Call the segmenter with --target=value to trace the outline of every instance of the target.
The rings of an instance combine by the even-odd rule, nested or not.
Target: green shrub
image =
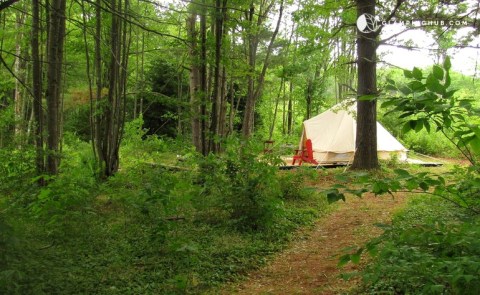
[[[34,176],[35,170],[35,153],[34,149],[30,147],[27,147],[22,149],[10,148],[4,148],[0,149],[0,197],[2,194],[9,195],[20,192],[31,187],[30,180]]]
[[[307,199],[314,192],[304,184],[307,180],[314,181],[318,175],[316,171],[308,168],[301,168],[291,171],[286,171],[278,175],[282,198],[282,199],[287,200],[303,200]]]
[[[242,230],[267,230],[283,210],[280,200],[281,192],[278,180],[276,176],[277,167],[268,164],[257,159],[258,155],[250,146],[243,146],[231,144],[221,158],[211,155],[199,163],[198,181],[203,187],[202,194],[204,198],[219,202],[220,208],[228,212],[231,222],[235,228]]]
[[[418,132],[411,132],[404,134],[403,139],[407,148],[416,152],[424,154],[444,157],[451,158],[456,158],[461,157],[461,153],[457,149],[445,136],[440,133],[436,133],[432,132],[430,133],[425,130],[422,130]]]
[[[93,193],[97,187],[95,159],[93,157],[91,145],[78,139],[71,132],[65,135],[63,151],[64,152],[60,168],[61,173],[54,177],[49,177],[49,184],[45,187],[41,188],[33,201],[28,207],[32,217],[38,219],[40,223],[45,223],[47,228],[53,233],[58,234],[57,239],[67,235],[74,234],[79,230],[70,227],[74,220],[82,220],[82,215],[93,211],[89,204],[95,196]]]

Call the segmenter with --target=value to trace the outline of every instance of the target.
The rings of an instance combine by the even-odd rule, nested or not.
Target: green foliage
[[[307,168],[300,168],[293,171],[289,171],[285,173],[279,175],[279,181],[280,187],[282,194],[282,199],[289,200],[303,200],[308,199],[310,195],[316,193],[304,185],[306,180],[314,181],[318,173],[315,170]]]
[[[383,235],[370,241],[362,247],[355,247],[340,258],[340,266],[349,262],[358,263],[363,252],[375,256],[375,261],[362,272],[365,293],[414,294],[479,294],[479,245],[480,183],[480,170],[476,161],[479,151],[480,134],[477,124],[471,124],[479,120],[478,112],[470,99],[456,99],[454,90],[450,90],[451,80],[449,72],[451,65],[448,57],[442,66],[434,66],[431,73],[425,74],[418,68],[403,73],[408,82],[398,83],[393,80],[388,80],[386,89],[397,95],[384,102],[382,106],[391,108],[387,114],[396,113],[403,122],[403,133],[412,131],[441,132],[471,163],[471,167],[457,167],[446,173],[436,174],[429,172],[421,172],[413,173],[406,169],[397,168],[392,171],[381,171],[377,174],[355,173],[339,178],[340,183],[327,190],[329,200],[336,201],[344,198],[344,194],[349,193],[359,196],[369,191],[377,196],[388,194],[393,196],[400,192],[411,194],[416,192],[423,197],[394,219],[392,225],[380,225],[385,231]]]
[[[277,168],[264,162],[257,160],[257,152],[249,145],[241,145],[231,144],[222,159],[218,159],[213,155],[206,157],[204,161],[199,164],[199,181],[203,182],[205,197],[210,198],[220,197],[223,209],[229,213],[231,220],[236,228],[243,230],[252,230],[267,229],[274,224],[278,215],[282,213],[282,205],[280,201],[281,192],[278,180],[276,176]]]
[[[433,195],[452,203],[461,208],[467,209],[476,214],[480,214],[480,201],[478,198],[478,192],[480,189],[480,178],[478,166],[473,166],[464,168],[459,167],[448,173],[441,175],[426,172],[414,173],[410,173],[408,170],[396,168],[390,173],[382,173],[379,175],[373,175],[363,172],[356,172],[338,178],[339,183],[325,191],[329,200],[332,202],[340,200],[344,200],[344,194],[351,194],[361,197],[365,192],[370,192],[378,196],[387,194],[392,195],[399,192],[417,193],[421,193]]]
[[[449,71],[451,67],[450,60],[447,56],[443,65],[436,65],[432,67],[432,72],[426,75],[419,69],[415,67],[412,71],[404,70],[404,76],[408,79],[406,83],[397,83],[393,80],[387,79],[386,89],[398,95],[392,97],[387,94],[388,99],[382,103],[382,107],[394,107],[386,114],[396,113],[400,119],[404,119],[402,133],[412,131],[418,132],[424,129],[428,132],[435,130],[441,133],[456,146],[459,151],[473,164],[476,162],[476,155],[480,154],[480,130],[476,123],[480,120],[479,113],[472,103],[472,99],[459,99],[455,97],[456,90],[450,90],[451,80]]]
[[[81,105],[66,109],[64,113],[64,131],[67,132],[73,133],[77,136],[84,141],[88,141],[91,140],[91,130],[89,122],[90,118],[90,105],[88,104]]]
[[[127,123],[121,153],[123,165],[117,174],[104,182],[97,182],[91,144],[79,140],[73,133],[67,133],[64,142],[64,156],[60,172],[45,188],[37,188],[25,173],[26,184],[32,188],[23,192],[10,187],[10,197],[1,197],[0,240],[0,289],[7,294],[69,294],[73,293],[96,294],[167,294],[204,293],[224,282],[236,279],[247,271],[264,263],[267,256],[281,249],[299,226],[311,224],[326,208],[324,197],[312,190],[302,190],[302,182],[313,180],[313,171],[299,171],[292,174],[279,174],[275,166],[269,165],[276,159],[259,157],[260,145],[253,143],[243,145],[235,141],[228,143],[225,155],[204,157],[193,153],[190,146],[145,135],[141,119]],[[288,182],[294,186],[282,187]],[[182,156],[178,157],[172,151],[177,152]]]
[[[65,231],[69,231],[72,220],[76,218],[79,214],[88,214],[93,211],[89,206],[91,199],[91,194],[96,188],[96,168],[90,145],[78,139],[71,134],[66,134],[64,141],[64,149],[65,155],[60,168],[62,172],[59,176],[49,178],[49,183],[46,187],[42,187],[36,196],[28,206],[28,210],[33,217],[48,227],[52,234],[55,233],[59,239],[65,235]]]
[[[177,134],[177,129],[178,121],[182,121],[188,118],[187,113],[188,105],[186,95],[188,95],[187,71],[185,71],[181,65],[177,65],[169,61],[160,59],[152,62],[146,74],[146,79],[148,90],[140,94],[145,105],[148,106],[143,113],[144,123],[148,134],[166,135],[172,137]]]
[[[433,130],[429,133],[424,129],[417,132],[407,132],[403,137],[406,147],[410,150],[423,154],[436,156],[440,156],[446,158],[461,158],[462,156],[461,152],[456,148],[454,144],[450,141],[440,132],[434,132]]]
[[[35,170],[35,151],[30,146],[23,149],[19,149],[12,147],[8,147],[0,149],[0,195],[9,195],[29,188],[30,186],[29,179],[34,176]]]
[[[383,227],[386,230],[382,237],[376,241],[380,248],[375,258],[375,262],[366,268],[362,275],[365,285],[365,292],[372,293],[391,292],[397,294],[478,294],[480,283],[478,272],[480,265],[479,252],[480,246],[479,242],[480,234],[479,220],[477,216],[473,217],[461,210],[439,199],[422,197],[417,199],[393,220],[392,226]]]

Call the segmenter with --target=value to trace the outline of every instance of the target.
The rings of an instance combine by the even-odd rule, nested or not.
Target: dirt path
[[[277,256],[265,267],[250,274],[245,282],[235,286],[228,287],[223,294],[342,294],[356,285],[355,281],[345,282],[337,276],[342,272],[337,266],[339,250],[352,245],[361,245],[369,239],[380,234],[381,230],[372,224],[379,222],[384,223],[390,221],[392,213],[405,203],[404,197],[399,196],[394,199],[386,196],[378,197],[366,196],[361,199],[353,197],[349,198],[346,203],[342,203],[338,209],[320,220],[311,231],[307,233],[304,239],[294,242],[288,249]],[[357,269],[362,266],[348,264],[343,270],[348,272]]]

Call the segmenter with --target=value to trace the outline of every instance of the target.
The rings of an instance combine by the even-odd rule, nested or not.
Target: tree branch
[[[15,3],[19,1],[20,0],[7,0],[0,3],[0,12],[5,9],[9,7]]]
[[[156,30],[147,27],[139,22],[133,21],[129,18],[124,15],[125,14],[120,13],[114,9],[109,7],[104,7],[100,4],[100,9],[104,11],[112,14],[120,18],[124,21],[130,24],[138,27],[144,30],[145,31],[153,33],[161,36],[168,37],[178,40],[184,43],[187,43],[187,40],[184,39],[177,36],[166,33],[160,32]],[[82,0],[83,1],[88,3],[96,7],[99,6],[94,1],[90,0]],[[81,0],[79,0],[76,0],[77,2]]]
[[[1,55],[0,56],[0,62],[14,78],[27,90],[28,94],[32,97],[34,97],[34,96],[31,90],[14,72],[8,65],[5,61]]]

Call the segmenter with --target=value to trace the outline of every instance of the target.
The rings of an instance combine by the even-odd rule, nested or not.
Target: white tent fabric
[[[356,103],[345,102],[336,105],[330,109],[314,117],[303,122],[303,130],[301,139],[298,148],[303,149],[305,141],[311,139],[315,159],[320,163],[347,163],[352,162],[355,150],[356,130]],[[395,157],[402,161],[406,161],[407,157],[407,149],[384,128],[381,124],[377,122],[377,145],[378,155],[380,159],[388,159]]]

